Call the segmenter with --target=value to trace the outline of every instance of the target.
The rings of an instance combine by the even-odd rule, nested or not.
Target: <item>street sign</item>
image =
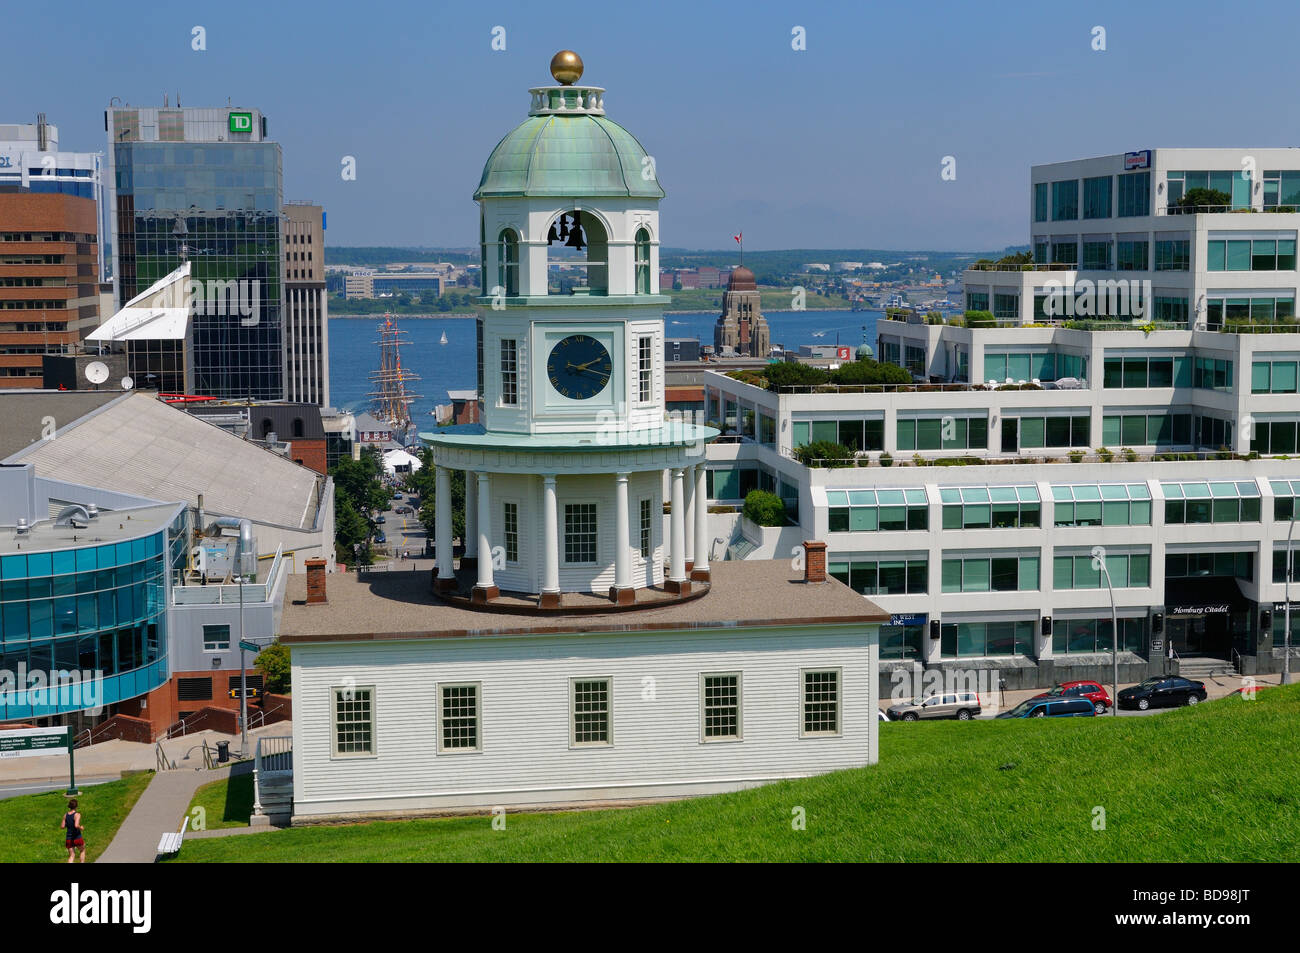
[[[262,649],[261,645],[242,640],[239,643],[239,648],[244,651],[259,653]]]
[[[0,731],[0,759],[30,756],[63,755],[68,753],[69,732],[65,725],[51,728],[21,729]]]

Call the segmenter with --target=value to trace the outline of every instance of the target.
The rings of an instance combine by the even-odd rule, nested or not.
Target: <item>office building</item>
[[[284,209],[284,236],[285,320],[284,339],[285,361],[285,401],[314,403],[321,407],[329,406],[328,300],[324,270],[324,241],[325,215],[322,207],[306,202],[291,201]]]
[[[727,288],[723,296],[723,312],[716,322],[714,334],[715,351],[722,356],[739,356],[765,358],[771,347],[769,326],[761,311],[761,297],[752,270],[738,265],[729,275]]]

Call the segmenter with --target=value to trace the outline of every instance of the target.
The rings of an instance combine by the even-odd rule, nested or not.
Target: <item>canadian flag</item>
[[[742,243],[743,233],[740,233],[733,236],[734,240],[738,243]]]

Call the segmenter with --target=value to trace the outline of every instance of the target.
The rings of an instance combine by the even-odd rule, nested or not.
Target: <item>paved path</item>
[[[195,791],[204,784],[228,778],[235,765],[231,764],[210,771],[180,768],[156,774],[119,829],[113,840],[97,861],[103,863],[153,863],[156,859],[156,849],[162,833],[179,831]]]

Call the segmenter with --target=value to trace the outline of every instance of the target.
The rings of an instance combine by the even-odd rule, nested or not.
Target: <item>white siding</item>
[[[875,762],[877,730],[877,627],[860,625],[818,628],[708,631],[293,646],[295,809],[296,816],[428,809],[480,805],[513,805],[680,794],[741,788],[766,779],[804,776]],[[376,756],[368,759],[331,759],[331,688],[345,685],[374,686]],[[437,684],[467,681],[481,682],[481,751],[469,754],[437,753]],[[574,749],[569,744],[569,679],[575,677],[612,677],[612,746]],[[743,672],[743,741],[703,742],[700,738],[700,672]],[[841,668],[841,735],[801,738],[801,668]]]

